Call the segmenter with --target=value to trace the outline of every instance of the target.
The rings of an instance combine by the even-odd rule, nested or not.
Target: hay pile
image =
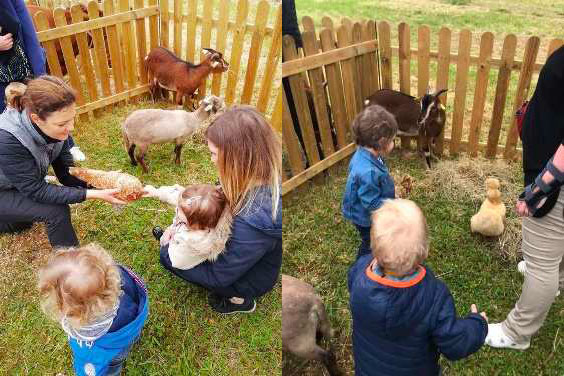
[[[433,169],[429,171],[426,178],[417,185],[431,196],[445,197],[455,202],[470,202],[476,213],[486,195],[485,180],[489,177],[495,177],[500,180],[501,186],[502,199],[506,206],[507,210],[504,233],[498,238],[493,240],[498,243],[499,253],[506,260],[513,262],[519,259],[521,243],[521,219],[516,216],[514,208],[518,195],[522,192],[523,188],[521,165],[517,163],[510,164],[501,160],[491,160],[480,158],[472,158],[462,157],[456,160],[443,160],[436,164]]]

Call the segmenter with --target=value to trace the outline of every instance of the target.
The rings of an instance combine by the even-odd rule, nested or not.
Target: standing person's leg
[[[541,218],[524,218],[522,228],[522,252],[527,266],[521,295],[515,306],[501,326],[504,333],[518,343],[528,343],[532,335],[536,333],[542,325],[558,291],[559,279],[559,271],[564,253],[564,221],[562,217],[564,194],[561,193],[555,206],[548,214]]]
[[[361,243],[358,250],[357,255],[357,259],[362,256],[371,253],[370,234],[370,227],[365,227],[354,224],[357,229],[360,235],[361,239]]]
[[[48,238],[52,247],[63,247],[78,246],[79,244],[76,234],[72,225],[69,205],[63,204],[48,204],[38,203],[26,197],[22,194],[14,190],[9,191],[0,191],[0,230],[8,230],[21,227],[33,222],[42,222],[46,224]]]

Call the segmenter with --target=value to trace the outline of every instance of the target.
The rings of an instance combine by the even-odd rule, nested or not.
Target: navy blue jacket
[[[409,282],[395,282],[377,275],[371,270],[372,255],[364,255],[349,270],[348,284],[353,325],[353,348],[355,364],[355,375],[360,376],[371,375],[412,376],[438,375],[440,370],[438,362],[440,352],[450,360],[456,360],[466,357],[475,352],[483,345],[487,332],[487,323],[479,314],[471,314],[464,318],[458,318],[453,299],[446,285],[437,279],[428,267],[421,266],[418,275]]]
[[[32,69],[34,76],[38,76],[46,73],[46,69],[45,64],[46,60],[45,53],[38,40],[37,37],[30,14],[27,10],[24,0],[4,0],[0,2],[0,7],[10,16],[18,20],[20,24],[20,33],[24,43],[24,49],[30,65]],[[8,83],[0,83],[0,113],[4,110],[5,103],[4,102],[4,90],[7,84]]]
[[[348,175],[342,206],[342,212],[344,217],[359,226],[366,227],[371,227],[371,212],[379,208],[385,199],[393,199],[395,195],[394,183],[382,158],[377,158],[364,147],[358,147],[349,164]]]
[[[225,249],[214,262],[206,261],[191,269],[185,270],[173,268],[167,251],[161,251],[161,262],[165,267],[187,281],[200,285],[209,290],[219,292],[223,289],[231,291],[238,297],[256,297],[261,296],[272,290],[279,276],[282,259],[282,202],[280,196],[275,220],[272,219],[272,201],[270,188],[262,188],[251,205],[241,213],[234,217],[231,236],[226,243]]]

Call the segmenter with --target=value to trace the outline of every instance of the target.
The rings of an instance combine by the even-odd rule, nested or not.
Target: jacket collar
[[[21,124],[28,129],[35,143],[43,146],[47,144],[51,144],[56,143],[61,141],[50,137],[43,132],[37,125],[32,122],[30,118],[27,110],[20,112]]]
[[[362,158],[368,161],[375,166],[379,167],[381,169],[385,169],[385,164],[384,159],[380,156],[377,157],[368,150],[367,148],[359,146],[357,149],[357,151]]]

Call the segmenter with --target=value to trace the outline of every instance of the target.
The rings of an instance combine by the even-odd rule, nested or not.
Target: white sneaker
[[[488,324],[488,334],[484,342],[491,347],[498,348],[504,348],[520,350],[527,350],[530,346],[530,340],[526,343],[521,344],[517,343],[510,338],[503,332],[501,323],[497,323],[493,324]]]
[[[69,150],[75,161],[82,161],[86,160],[86,156],[76,145]]]
[[[527,265],[525,261],[523,260],[518,263],[517,268],[518,272],[524,276],[527,271]],[[560,290],[558,290],[555,295],[557,298],[560,294]]]

